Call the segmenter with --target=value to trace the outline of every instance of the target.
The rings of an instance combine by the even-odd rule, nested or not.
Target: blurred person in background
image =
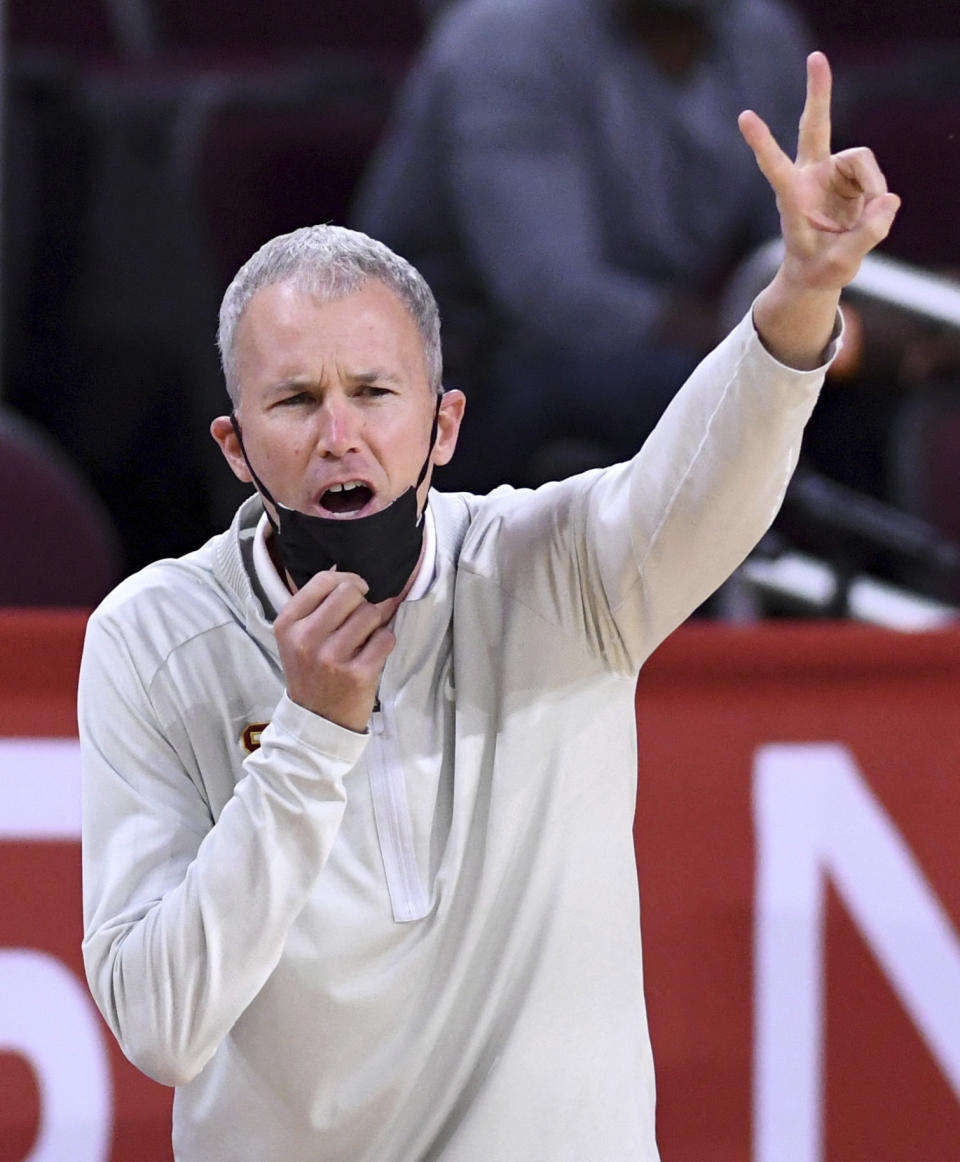
[[[777,213],[765,183],[736,132],[736,113],[751,101],[761,108],[777,139],[792,149],[795,111],[802,99],[794,65],[810,42],[801,18],[781,0],[461,0],[442,16],[398,103],[391,129],[370,164],[352,220],[418,265],[437,295],[443,319],[447,381],[468,391],[472,416],[444,485],[485,489],[503,480],[527,484],[632,455],[695,364],[721,336],[718,303],[727,275],[756,245],[778,233]]]

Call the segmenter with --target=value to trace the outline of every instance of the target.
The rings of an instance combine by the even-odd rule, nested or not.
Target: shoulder
[[[437,523],[438,536],[441,544],[453,541],[462,542],[467,535],[475,535],[477,530],[522,506],[525,499],[533,495],[532,490],[515,488],[509,485],[502,485],[485,494],[431,490],[430,505]]]
[[[496,32],[510,31],[537,34],[548,28],[550,11],[559,0],[461,0],[451,6],[437,24],[433,40],[435,44],[469,46],[473,37],[479,35],[485,37]]]
[[[156,562],[128,578],[112,591],[96,609],[88,622],[85,650],[119,652],[135,660],[136,668],[144,673],[147,681],[173,652],[198,636],[237,621],[236,611],[232,610],[221,589],[213,583],[212,571],[201,562],[185,559]]]
[[[504,578],[513,572],[532,575],[538,559],[569,548],[573,531],[586,511],[594,487],[609,470],[598,469],[533,489],[525,489],[502,485],[485,495],[454,493],[437,495],[438,539],[442,549],[445,529],[448,546],[455,545],[454,559],[459,567],[469,572]]]
[[[155,562],[124,580],[104,599],[91,616],[87,629],[85,653],[124,656],[148,681],[173,653],[190,642],[230,626],[244,632],[251,590],[242,565],[238,535],[242,530],[241,512],[229,531],[217,535],[197,550],[182,557]],[[238,586],[230,581],[233,574],[242,579]]]
[[[528,69],[542,62],[567,60],[571,46],[578,45],[584,53],[584,39],[596,23],[589,19],[589,11],[577,0],[459,0],[438,24],[427,55],[440,67],[455,66],[473,71],[497,73],[513,65],[522,64]]]
[[[175,614],[189,632],[223,616],[228,607],[221,587],[216,584],[211,561],[205,560],[210,554],[203,549],[182,558],[157,561],[127,578],[108,594],[93,613],[91,620],[121,623],[136,622],[153,617]]]

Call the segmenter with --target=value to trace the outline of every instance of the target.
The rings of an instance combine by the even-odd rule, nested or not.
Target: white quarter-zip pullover
[[[380,711],[361,735],[295,705],[287,696],[266,597],[252,562],[260,501],[242,505],[230,530],[188,557],[151,566],[118,586],[91,618],[82,664],[79,712],[83,761],[84,956],[92,994],[127,1055],[148,1074],[175,1087],[174,1150],[183,1162],[655,1162],[654,1073],[644,1007],[633,825],[637,771],[634,687],[643,659],[743,560],[779,507],[823,373],[785,369],[766,353],[747,319],[693,375],[634,461],[527,492],[503,488],[485,496],[430,494],[436,533],[435,575],[420,599],[402,603],[395,620],[397,643],[382,673]]]

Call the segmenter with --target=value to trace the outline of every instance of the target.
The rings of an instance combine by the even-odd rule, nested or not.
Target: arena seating
[[[345,222],[356,183],[388,117],[391,98],[425,35],[425,0],[360,0],[348,5],[329,0],[295,0],[269,5],[251,0],[67,0],[10,0],[7,15],[11,88],[7,203],[19,225],[6,247],[7,399],[47,428],[96,481],[122,479],[130,458],[104,468],[59,411],[70,393],[102,410],[107,425],[120,400],[139,392],[145,417],[155,407],[144,384],[158,380],[151,368],[166,367],[179,403],[165,412],[168,427],[184,416],[181,436],[171,431],[167,486],[157,477],[158,495],[188,479],[195,502],[191,542],[223,525],[238,497],[219,464],[184,432],[217,405],[222,389],[211,345],[211,322],[219,294],[239,263],[266,238],[306,222]],[[836,142],[872,144],[905,204],[885,252],[939,270],[960,254],[960,224],[944,207],[944,190],[960,188],[960,31],[951,5],[909,0],[881,11],[868,1],[796,0],[837,67]],[[938,489],[934,520],[949,534],[960,524],[960,491]],[[129,545],[136,559],[187,549],[168,537],[162,546]],[[58,155],[82,172],[53,182],[45,158]],[[28,345],[42,366],[21,382],[12,380]],[[903,432],[927,431],[910,404],[903,420]],[[48,339],[40,344],[22,317],[29,306]],[[923,483],[890,499],[933,495]],[[78,346],[60,366],[53,367],[63,342]],[[954,428],[946,422],[936,427],[939,448]],[[129,514],[115,513],[126,543]],[[915,468],[919,482],[928,459],[922,455]],[[935,414],[945,416],[938,385]],[[29,101],[22,96],[24,72],[28,73]],[[960,462],[960,442],[946,456]]]
[[[5,499],[0,511],[0,542],[4,547],[0,583],[0,605],[89,607],[98,602],[121,577],[121,558],[118,538],[106,512],[78,471],[40,430],[0,409],[0,491]]]

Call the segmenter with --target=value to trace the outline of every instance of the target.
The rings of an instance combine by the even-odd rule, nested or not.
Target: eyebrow
[[[294,376],[279,381],[269,387],[266,392],[266,399],[272,399],[290,392],[311,391],[324,385],[308,376]],[[383,368],[375,367],[371,369],[349,374],[345,378],[352,384],[357,385],[370,384],[378,382],[387,383],[397,387],[402,387],[404,383],[401,377]]]
[[[361,383],[371,383],[377,381],[389,383],[398,386],[402,386],[403,382],[401,378],[395,374],[385,369],[375,367],[369,370],[351,374],[347,378],[354,382]]]

